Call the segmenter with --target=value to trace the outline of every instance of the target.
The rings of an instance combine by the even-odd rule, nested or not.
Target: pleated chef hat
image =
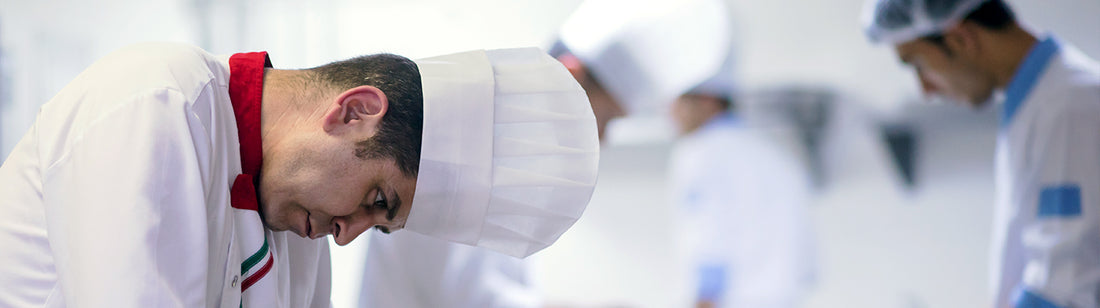
[[[422,149],[415,193],[406,229],[437,238],[487,248],[517,257],[525,257],[550,245],[580,217],[591,197],[596,181],[599,147],[595,118],[584,91],[562,64],[535,47],[465,52],[416,60],[423,86],[424,116]]]
[[[864,31],[870,40],[874,43],[898,44],[943,31],[953,24],[957,23],[988,0],[868,0],[865,4],[862,17]]]
[[[731,29],[728,10],[722,0],[589,0],[582,3],[563,25],[559,33],[562,44],[585,65],[601,84],[628,112],[633,113],[659,109],[715,73],[729,52]]]

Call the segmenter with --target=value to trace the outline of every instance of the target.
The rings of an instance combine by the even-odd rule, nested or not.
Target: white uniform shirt
[[[673,153],[671,168],[675,201],[683,215],[682,228],[690,260],[697,269],[698,299],[712,300],[720,307],[784,308],[797,306],[812,282],[814,274],[812,236],[807,215],[809,198],[808,174],[792,151],[785,151],[777,140],[772,140],[762,131],[736,123],[732,116],[722,114],[679,141]]]
[[[1068,45],[1048,37],[1034,46],[1005,91],[1004,113],[998,138],[996,162],[997,178],[997,204],[995,213],[991,273],[997,307],[1007,307],[1011,303],[1018,307],[1100,307],[1100,171],[1100,65]]]
[[[195,47],[170,44],[143,44],[126,47],[97,61],[41,108],[35,123],[0,168],[0,287],[0,307],[248,307],[328,307],[329,259],[326,241],[310,241],[285,232],[272,232],[263,227],[256,212],[232,208],[230,188],[242,169],[237,126],[228,90],[230,80],[229,57],[214,57]],[[254,260],[245,260],[262,244],[270,251]],[[242,294],[242,285],[258,272],[267,274],[251,279],[252,288]],[[257,264],[246,273],[242,273],[243,262]]]
[[[400,231],[388,235],[372,231],[365,265],[358,307],[368,308],[431,307],[464,307],[475,308],[504,307],[515,308],[540,306],[541,297],[532,280],[532,257],[520,259],[482,248],[453,243],[407,231]]]

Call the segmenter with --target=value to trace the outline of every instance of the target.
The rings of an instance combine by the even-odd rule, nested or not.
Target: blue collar
[[[1005,100],[1003,112],[1001,120],[1001,126],[1004,127],[1010,123],[1016,113],[1020,108],[1049,63],[1051,58],[1059,51],[1059,44],[1053,36],[1049,36],[1033,46],[1023,61],[1005,90]]]

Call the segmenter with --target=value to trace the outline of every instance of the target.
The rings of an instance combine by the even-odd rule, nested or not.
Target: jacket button
[[[231,282],[231,287],[233,287],[233,288],[237,287],[237,284],[239,276],[238,275],[234,275]]]

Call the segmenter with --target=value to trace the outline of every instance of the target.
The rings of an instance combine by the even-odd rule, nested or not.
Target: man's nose
[[[919,74],[918,77],[922,93],[926,96],[930,96],[939,94],[939,89],[932,83],[922,74]]]
[[[374,226],[375,224],[367,215],[357,215],[353,214],[353,215],[334,218],[333,221],[332,232],[334,240],[338,245],[343,246],[349,243],[362,233]]]

